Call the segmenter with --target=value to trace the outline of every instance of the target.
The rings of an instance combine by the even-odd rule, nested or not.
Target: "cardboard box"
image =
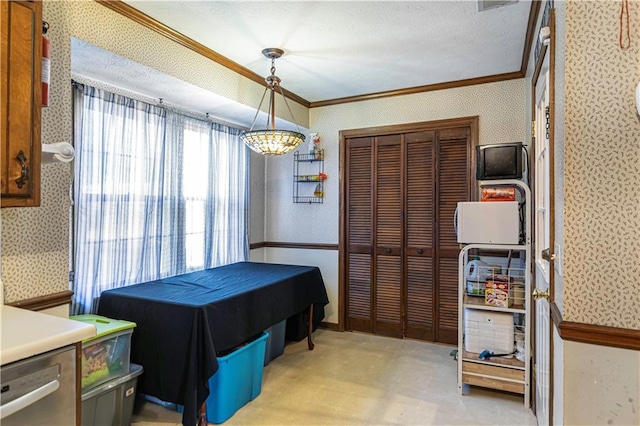
[[[501,307],[507,307],[511,306],[512,300],[509,296],[509,283],[507,282],[494,281],[488,280],[485,285],[485,304],[490,306]]]

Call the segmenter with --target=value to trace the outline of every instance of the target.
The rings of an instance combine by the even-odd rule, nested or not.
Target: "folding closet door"
[[[402,168],[402,138],[400,134],[375,137],[375,161],[374,234],[375,238],[374,247],[374,311],[375,315],[374,332],[378,334],[397,337],[403,337],[403,270],[402,253],[403,231],[403,193]]]
[[[405,319],[405,336],[430,341],[435,341],[434,324],[434,252],[434,190],[435,182],[433,153],[435,132],[418,132],[404,135],[406,164],[405,183],[405,275],[406,288],[405,295],[406,314]]]
[[[373,302],[372,276],[373,272],[373,181],[373,137],[368,137],[346,139],[345,161],[347,165],[345,182],[346,196],[345,210],[346,240],[346,283],[347,325],[349,330],[373,333],[373,313],[374,309]]]
[[[459,250],[454,228],[454,215],[458,201],[470,200],[469,187],[469,172],[471,165],[470,128],[443,129],[437,132],[436,158],[437,189],[437,198],[435,211],[436,217],[436,266],[435,276],[437,323],[435,341],[454,344],[457,342],[458,312],[457,304],[458,300],[458,258]]]
[[[457,340],[457,258],[459,251],[453,224],[456,202],[470,200],[471,128],[466,126],[376,136],[345,138],[345,211],[346,256],[343,264],[345,275],[346,329],[398,337],[408,337],[454,344]]]

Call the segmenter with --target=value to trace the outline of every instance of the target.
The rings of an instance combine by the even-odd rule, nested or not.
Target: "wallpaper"
[[[71,164],[48,164],[41,167],[41,208],[5,208],[0,210],[2,218],[2,279],[4,286],[4,299],[6,303],[37,297],[68,290],[69,252],[69,209],[70,205],[69,190],[71,182]],[[50,94],[50,106],[42,109],[42,143],[71,142],[71,122],[72,108],[69,81],[70,55],[65,53],[65,36],[68,32],[67,22],[62,9],[49,7],[53,3],[43,2],[43,18],[51,23],[51,28],[47,36],[52,46]]]
[[[598,2],[568,1],[566,5],[566,50],[565,87],[566,91],[565,136],[565,203],[564,232],[565,254],[564,299],[564,320],[636,329],[640,329],[638,280],[640,276],[640,122],[634,103],[634,89],[640,80],[640,8],[637,2],[630,2],[631,48],[623,52],[618,46],[620,2]]]
[[[246,105],[257,106],[265,88],[245,78],[90,0],[66,1],[43,0],[43,18],[51,24],[47,36],[52,46],[50,106],[43,109],[42,139],[44,143],[71,141],[72,129],[72,107],[70,82],[71,54],[71,36],[83,40],[145,65]],[[72,165],[52,164],[42,166],[42,207],[2,209],[2,279],[4,287],[4,301],[8,303],[68,290],[69,252],[69,192],[72,176]],[[307,109],[292,101],[290,105],[302,125],[306,125]],[[260,235],[262,223],[260,220],[252,233]],[[260,191],[256,187],[257,199],[261,201]],[[132,39],[144,41],[132,43]]]
[[[479,115],[479,144],[525,141],[525,93],[524,78],[508,81],[352,103],[310,109],[310,131],[318,133],[321,139],[320,147],[325,149],[324,173],[329,177],[324,184],[324,204],[293,204],[292,197],[293,156],[288,156],[268,158],[266,166],[266,241],[330,243],[338,244],[339,204],[339,152],[338,139],[340,130],[372,127]],[[308,149],[304,145],[301,150]]]

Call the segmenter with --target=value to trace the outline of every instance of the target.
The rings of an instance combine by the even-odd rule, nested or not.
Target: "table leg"
[[[312,340],[313,316],[313,304],[311,304],[309,310],[308,332],[308,347],[309,351],[314,349],[314,344]]]
[[[206,413],[206,401],[201,405],[200,410],[199,417],[198,426],[206,426],[208,425]]]

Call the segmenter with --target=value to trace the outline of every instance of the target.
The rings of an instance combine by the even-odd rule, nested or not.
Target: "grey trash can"
[[[279,323],[273,325],[266,330],[268,333],[268,337],[266,343],[264,366],[268,365],[270,361],[283,354],[284,350],[286,327],[286,320],[284,320]]]
[[[85,426],[130,426],[135,401],[137,384],[137,378],[142,374],[143,370],[142,366],[131,363],[130,365],[129,374],[120,377],[109,381],[87,392],[82,394],[82,407],[81,424]]]

